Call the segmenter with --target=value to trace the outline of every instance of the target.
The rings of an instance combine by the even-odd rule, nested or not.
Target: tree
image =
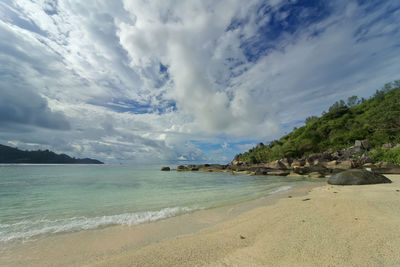
[[[251,154],[249,158],[249,160],[251,164],[255,164],[259,162],[258,161],[255,155],[253,154]]]
[[[310,116],[306,118],[305,122],[306,124],[318,118],[317,116]]]
[[[373,98],[379,99],[383,99],[385,94],[386,93],[382,90],[376,90],[375,95],[374,93]]]
[[[386,83],[382,89],[382,91],[386,93],[387,92],[391,90],[392,88],[392,83]]]
[[[346,107],[346,105],[344,101],[342,100],[338,101],[337,101],[329,108],[328,112],[334,112],[342,108]]]
[[[347,105],[348,107],[352,107],[356,105],[360,104],[360,102],[357,96],[353,95],[354,96],[348,97],[347,101]]]

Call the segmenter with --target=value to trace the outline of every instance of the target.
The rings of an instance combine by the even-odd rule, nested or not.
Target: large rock
[[[328,184],[339,185],[357,185],[370,184],[387,183],[391,183],[391,180],[380,174],[375,173],[371,172],[361,169],[353,169],[351,170],[347,170],[336,174],[331,176],[328,180]]]
[[[288,176],[290,173],[290,171],[286,170],[271,170],[267,172],[267,175],[276,176]]]
[[[336,168],[341,169],[350,169],[354,167],[354,165],[353,161],[349,160],[346,160],[342,161],[338,161],[336,165]]]
[[[375,164],[371,163],[365,163],[365,165],[364,163],[362,167],[367,168],[377,168],[377,166]]]
[[[367,150],[371,149],[372,147],[372,146],[371,142],[367,139],[365,140],[363,140],[362,143],[362,147]]]
[[[396,167],[398,168],[377,168],[373,169],[373,172],[383,174],[400,174],[400,167]]]
[[[278,160],[264,164],[264,166],[272,169],[287,169],[287,168],[284,163],[283,163],[279,160]]]
[[[235,156],[233,160],[234,161],[239,161],[239,158],[243,155],[240,153],[236,155]]]
[[[368,153],[363,153],[357,160],[356,158],[357,165],[361,166],[368,163],[373,163],[373,160],[369,157]]]
[[[258,167],[253,170],[256,175],[267,175],[269,170],[271,169],[263,167],[262,167]]]
[[[331,151],[326,151],[322,153],[316,153],[309,155],[306,159],[305,158],[306,162],[304,166],[311,167],[309,166],[322,165],[326,162],[328,162],[332,160],[332,156],[330,152]]]
[[[355,143],[354,147],[359,147],[363,149],[368,150],[372,147],[372,145],[368,139],[364,139],[366,140],[356,140]]]
[[[170,171],[170,167],[166,166],[163,166],[161,169],[161,171]]]
[[[291,166],[292,160],[285,158],[283,159],[281,159],[280,162],[284,165],[285,165],[286,168],[289,168]]]
[[[305,165],[306,161],[303,159],[294,159],[291,164],[291,166],[292,168],[301,167]]]
[[[302,166],[304,167],[296,167],[292,168],[292,172],[293,172],[300,175],[305,175],[311,172],[312,172],[310,167]]]
[[[241,165],[241,162],[237,161],[238,160],[233,160],[231,164],[237,166],[237,165]]]
[[[349,160],[342,161],[332,160],[332,161],[320,163],[322,164],[320,165],[326,167],[324,168],[333,169],[350,169],[355,167],[353,166],[355,166],[353,161]]]
[[[176,170],[179,171],[184,171],[185,170],[185,166],[181,165],[179,165]]]
[[[375,165],[379,168],[396,168],[400,167],[400,166],[393,163],[385,162],[380,162]]]
[[[337,167],[338,162],[336,160],[332,160],[332,161],[322,163],[322,167],[323,166],[327,168],[332,169],[338,168]]]

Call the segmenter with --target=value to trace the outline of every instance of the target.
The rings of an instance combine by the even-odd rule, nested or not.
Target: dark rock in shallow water
[[[161,168],[161,171],[170,171],[170,167],[164,166]]]
[[[179,165],[176,170],[178,171],[182,171],[185,170],[185,166],[181,165]]]
[[[336,174],[332,176],[328,179],[328,184],[339,185],[357,185],[370,184],[387,183],[391,183],[391,180],[380,174],[375,173],[371,172],[361,169],[350,169],[352,170],[347,170]]]
[[[290,173],[290,171],[286,170],[282,170],[277,169],[273,170],[269,170],[267,173],[267,175],[274,176],[288,176]]]

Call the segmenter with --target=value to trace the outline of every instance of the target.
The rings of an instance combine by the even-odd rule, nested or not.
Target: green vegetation
[[[99,161],[94,159],[84,158],[86,159],[80,159],[72,158],[65,154],[57,154],[51,151],[47,150],[41,151],[43,150],[31,151],[24,151],[14,148],[8,146],[0,145],[0,163],[31,163],[52,164],[56,163],[57,164],[103,164]]]
[[[328,111],[323,113],[321,117],[312,116],[306,119],[306,124],[299,128],[284,136],[279,140],[272,141],[269,145],[252,149],[244,154],[238,156],[238,160],[251,163],[266,162],[284,158],[299,158],[314,153],[324,152],[329,149],[333,151],[350,147],[354,144],[355,140],[369,139],[375,150],[373,153],[373,159],[386,161],[400,164],[400,148],[385,151],[381,149],[382,144],[389,143],[400,144],[400,80],[395,82],[386,84],[381,90],[377,90],[375,94],[369,99],[360,99],[356,96],[349,97],[347,103],[342,100],[338,101],[331,106]]]
[[[376,162],[381,161],[393,163],[398,164],[400,164],[400,147],[396,147],[396,148],[386,150],[381,148],[376,149],[376,150],[371,153],[371,159],[375,161]]]

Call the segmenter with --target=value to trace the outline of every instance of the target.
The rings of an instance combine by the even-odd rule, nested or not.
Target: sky
[[[12,0],[0,0],[0,143],[24,149],[47,149],[77,157],[91,157],[113,164],[173,163],[178,162],[230,162],[235,154],[246,151],[259,142],[267,143],[304,124],[305,117],[320,114],[336,101],[354,95],[367,98],[386,83],[400,78],[400,4],[399,0],[387,1],[346,0],[328,1],[272,0],[268,1],[212,0],[183,1],[177,0]]]

